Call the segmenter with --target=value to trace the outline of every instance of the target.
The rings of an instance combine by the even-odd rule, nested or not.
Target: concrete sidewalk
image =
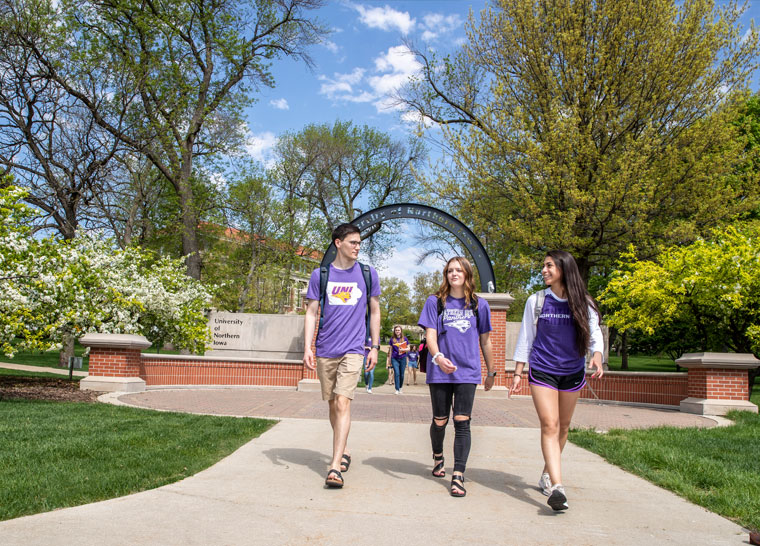
[[[69,375],[69,370],[65,368],[59,368],[36,366],[24,365],[0,362],[0,368],[18,370],[39,373],[50,373],[58,375]],[[73,372],[73,376],[80,377],[85,377],[89,374],[87,371],[75,370]]]
[[[346,485],[342,490],[325,489],[323,483],[330,446],[330,428],[326,421],[286,419],[211,468],[178,483],[118,499],[0,522],[0,545],[59,544],[94,545],[228,545],[246,544],[279,545],[376,545],[473,543],[478,544],[746,544],[747,533],[735,524],[606,463],[598,457],[569,443],[563,456],[565,480],[571,510],[554,514],[535,485],[541,468],[538,429],[498,427],[473,427],[473,446],[466,474],[467,497],[459,500],[448,495],[449,480],[431,477],[428,425],[372,422],[355,423],[351,433],[353,464],[345,475]],[[452,468],[451,432],[446,444],[447,472]]]

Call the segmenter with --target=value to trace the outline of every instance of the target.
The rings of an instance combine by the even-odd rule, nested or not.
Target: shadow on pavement
[[[320,476],[324,475],[326,466],[330,463],[330,459],[328,455],[313,450],[296,448],[284,448],[280,449],[270,449],[262,452],[271,460],[274,465],[283,466],[290,464],[303,466],[308,468]]]

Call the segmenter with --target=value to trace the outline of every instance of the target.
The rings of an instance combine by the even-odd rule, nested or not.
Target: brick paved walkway
[[[290,390],[255,388],[215,388],[187,389],[160,389],[121,395],[118,400],[133,406],[172,411],[271,418],[327,419],[327,404],[322,401],[319,392],[299,392]],[[686,427],[709,427],[717,425],[713,419],[672,410],[596,403],[581,401],[574,412],[573,426],[581,428],[590,427],[600,430],[615,428],[642,428],[667,425]],[[404,423],[429,423],[431,418],[430,402],[424,386],[405,387],[405,394],[396,396],[386,387],[375,388],[375,394],[369,395],[358,389],[352,408],[352,421]],[[490,393],[478,391],[473,412],[473,425],[538,428],[538,420],[531,400],[528,396],[508,399],[503,391]]]

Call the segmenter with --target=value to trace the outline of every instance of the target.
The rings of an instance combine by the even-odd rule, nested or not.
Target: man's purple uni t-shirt
[[[445,373],[432,363],[432,354],[428,353],[426,383],[460,383],[481,384],[481,375],[479,335],[492,330],[490,308],[484,298],[478,298],[478,309],[479,319],[476,320],[473,310],[469,308],[465,309],[465,299],[448,297],[440,322],[438,318],[437,297],[433,295],[426,300],[418,323],[420,327],[437,329],[438,349],[457,367],[456,371],[450,374]]]
[[[585,357],[579,355],[573,318],[567,300],[559,301],[551,294],[547,293],[537,325],[536,334],[529,357],[529,364],[532,369],[560,375],[570,375],[584,369],[585,363]]]
[[[350,269],[342,270],[330,265],[328,276],[323,326],[318,333],[316,341],[316,357],[335,358],[348,354],[364,354],[364,344],[366,333],[365,313],[368,303],[364,278],[359,264],[355,263]],[[312,272],[307,291],[307,299],[320,301],[320,271],[318,267]],[[371,296],[379,296],[381,292],[378,275],[374,268],[370,268],[372,291]]]

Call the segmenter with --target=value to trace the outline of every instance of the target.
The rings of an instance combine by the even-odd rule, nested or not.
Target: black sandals
[[[444,460],[443,453],[437,456],[433,453],[434,467],[432,471],[432,475],[438,478],[445,477]]]
[[[330,488],[342,488],[344,484],[343,479],[341,472],[336,469],[330,469],[325,480],[325,485]]]
[[[466,494],[466,490],[463,485],[464,481],[463,475],[456,475],[456,474],[452,476],[450,491],[450,495],[454,497],[464,497]]]

